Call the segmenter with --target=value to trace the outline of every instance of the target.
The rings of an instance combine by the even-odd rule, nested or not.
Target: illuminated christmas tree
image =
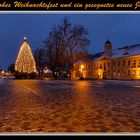
[[[28,73],[28,74],[30,73],[37,72],[36,70],[36,66],[34,58],[30,47],[26,40],[26,37],[24,37],[24,41],[20,48],[17,59],[16,60],[15,66],[15,70],[22,73]]]

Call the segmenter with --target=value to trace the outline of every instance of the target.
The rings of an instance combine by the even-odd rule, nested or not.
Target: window
[[[120,61],[118,61],[118,66],[120,66]]]
[[[104,62],[104,70],[106,70],[106,64]]]
[[[120,71],[118,69],[118,76],[120,76]]]
[[[123,66],[125,66],[125,61],[123,61]]]
[[[116,73],[114,70],[114,75],[115,77]]]
[[[109,68],[110,64],[108,61],[108,66]]]
[[[132,75],[135,76],[136,74],[136,70],[133,70]]]
[[[91,64],[89,64],[89,69],[91,69]]]
[[[102,64],[100,64],[100,69],[102,69]]]
[[[133,65],[136,65],[136,60],[133,60]]]
[[[115,60],[113,64],[115,67]]]
[[[98,70],[98,66],[97,64],[97,68]]]
[[[130,70],[128,70],[128,76],[130,76]]]
[[[123,76],[125,76],[125,73],[123,69]]]
[[[108,75],[110,75],[110,71],[108,71]]]
[[[90,69],[90,65],[88,65],[88,69]]]
[[[130,60],[128,60],[128,65],[130,65]]]

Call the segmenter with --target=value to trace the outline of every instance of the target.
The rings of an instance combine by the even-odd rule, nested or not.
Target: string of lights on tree
[[[16,60],[15,66],[15,70],[19,72],[28,73],[37,72],[36,67],[35,61],[30,47],[26,40],[26,37],[24,37],[24,41],[20,48],[17,59]]]

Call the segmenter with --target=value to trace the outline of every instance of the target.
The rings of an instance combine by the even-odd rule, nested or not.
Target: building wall
[[[113,74],[112,72],[113,77],[111,78],[115,79],[130,80],[140,79],[140,55],[136,56],[132,56],[120,58],[113,59]]]
[[[78,79],[82,77],[85,79],[108,79],[125,80],[139,80],[140,78],[140,55],[136,55],[138,56],[133,56],[118,58],[108,59],[104,59],[96,61],[87,61],[82,63],[74,64],[73,79]]]

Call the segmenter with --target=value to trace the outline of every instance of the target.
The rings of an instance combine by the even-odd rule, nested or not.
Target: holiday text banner
[[[140,0],[114,0],[116,1],[110,0],[84,0],[84,2],[81,2],[81,0],[64,0],[66,1],[60,0],[46,0],[48,1],[44,0],[14,0],[0,0],[0,10],[3,11],[13,11],[11,10],[18,11],[24,11],[22,10],[31,11],[41,11],[72,11],[70,10],[77,11],[105,11],[103,10],[112,11],[140,11]]]

